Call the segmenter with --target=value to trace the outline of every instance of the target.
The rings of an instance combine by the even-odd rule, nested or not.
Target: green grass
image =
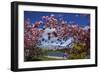
[[[49,58],[45,56],[43,56],[36,58],[32,58],[28,60],[25,61],[45,61],[56,60],[60,60],[62,59],[50,58]]]

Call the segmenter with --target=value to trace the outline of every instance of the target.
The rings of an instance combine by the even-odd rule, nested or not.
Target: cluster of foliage
[[[87,48],[87,46],[84,43],[75,43],[73,44],[73,48],[71,48],[69,53],[71,54],[70,54],[68,59],[86,59],[89,58],[90,55],[90,48]],[[87,49],[86,48],[87,48]]]
[[[24,61],[41,61],[41,58],[45,56],[46,54],[47,56],[47,50],[44,49],[44,50],[38,47],[34,46],[30,48],[24,48],[24,57],[25,57]]]

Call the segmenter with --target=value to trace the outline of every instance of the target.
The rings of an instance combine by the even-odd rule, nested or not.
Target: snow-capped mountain
[[[54,36],[52,33],[57,31],[53,28],[49,29],[51,28],[47,28],[43,31],[45,32],[41,35],[43,36],[39,38],[39,42],[38,47],[42,48],[53,49],[58,49],[69,48],[72,44],[74,40],[73,37],[67,37],[66,41],[65,39],[59,39],[59,38]]]

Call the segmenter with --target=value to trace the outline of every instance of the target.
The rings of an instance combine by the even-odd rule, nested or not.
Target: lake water
[[[48,53],[48,56],[52,56],[59,57],[63,57],[64,55],[64,53]]]

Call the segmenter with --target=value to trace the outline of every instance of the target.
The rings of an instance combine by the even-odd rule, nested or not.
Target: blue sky
[[[62,13],[58,12],[60,13],[56,12],[43,12],[29,11],[24,11],[24,20],[30,19],[28,20],[32,23],[31,24],[37,21],[41,21],[40,20],[44,21],[42,18],[42,16],[51,16],[49,15],[54,14],[56,19],[64,18],[63,19],[63,20],[70,24],[74,24],[73,23],[77,24],[81,26],[85,26],[90,25],[90,14],[86,14],[72,13]]]

